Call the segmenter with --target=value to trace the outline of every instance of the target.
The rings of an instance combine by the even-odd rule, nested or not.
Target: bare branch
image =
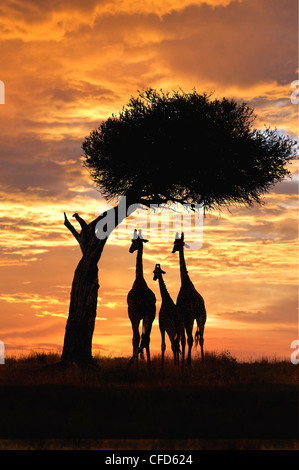
[[[64,224],[70,231],[76,239],[81,246],[81,244],[80,235],[69,221],[67,217],[65,211],[64,213]]]
[[[79,213],[75,213],[74,215],[73,213],[73,217],[78,221],[80,225],[82,230],[85,230],[87,227],[87,223],[77,214]]]

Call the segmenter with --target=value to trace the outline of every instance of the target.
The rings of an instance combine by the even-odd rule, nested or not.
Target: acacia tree
[[[207,94],[177,92],[167,93],[153,89],[149,89],[132,98],[117,116],[109,117],[83,141],[84,163],[105,198],[112,203],[119,196],[125,196],[127,205],[138,204],[146,205],[175,203],[188,204],[200,204],[207,210],[232,204],[244,204],[248,206],[261,202],[261,197],[273,185],[291,174],[286,166],[295,156],[295,143],[288,137],[268,128],[260,131],[253,126],[255,118],[253,109],[246,104],[227,99],[213,99]],[[79,234],[65,215],[65,224],[80,244],[82,257],[76,269],[72,286],[69,315],[66,327],[62,361],[73,361],[85,364],[92,360],[91,346],[96,314],[98,289],[98,264],[105,244],[110,233],[126,214],[119,217],[119,205],[113,207],[115,225],[106,229],[106,237],[99,239],[95,233],[96,224],[106,217],[106,212],[88,224],[77,214],[74,215],[82,228]]]

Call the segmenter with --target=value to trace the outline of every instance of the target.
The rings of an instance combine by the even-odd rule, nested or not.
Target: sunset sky
[[[1,206],[0,307],[0,340],[5,343],[6,353],[48,350],[58,351],[62,348],[73,274],[80,257],[79,246],[63,224],[63,211],[73,223],[72,215],[75,211],[90,222],[102,200],[82,162],[82,142],[88,134],[113,113],[117,114],[137,91],[152,87],[169,91],[181,88],[185,91],[214,92],[214,97],[233,98],[254,107],[257,117],[255,126],[262,129],[265,124],[297,139],[298,131],[298,105],[291,102],[291,83],[298,78],[298,23],[296,0],[142,0],[51,0],[1,0],[0,5],[0,79],[5,83],[5,104],[0,105],[0,202]],[[298,336],[298,163],[294,161],[290,168],[293,178],[274,186],[265,197],[263,206],[237,207],[207,214],[203,223],[203,244],[201,249],[185,252],[190,276],[205,300],[208,317],[205,334],[205,346],[208,351],[229,351],[240,359],[267,357],[291,357],[290,345]],[[93,353],[120,355],[131,355],[131,326],[128,318],[126,298],[135,277],[135,254],[129,254],[130,238],[126,240],[109,239],[100,262],[100,286],[97,318],[93,342]],[[152,354],[160,353],[158,314],[161,301],[159,287],[153,278],[154,263],[161,262],[169,292],[175,301],[180,285],[178,253],[172,255],[173,240],[150,239],[144,248],[144,270],[146,280],[157,296],[157,314],[151,337]]]

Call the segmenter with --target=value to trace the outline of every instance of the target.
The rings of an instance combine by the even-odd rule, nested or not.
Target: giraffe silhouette
[[[176,306],[167,290],[163,276],[163,274],[167,274],[161,268],[160,264],[156,264],[154,271],[153,270],[154,275],[153,280],[159,280],[159,284],[162,301],[159,313],[159,326],[161,334],[161,339],[162,367],[164,364],[164,356],[166,347],[165,338],[165,333],[167,333],[169,337],[174,357],[174,363],[178,362],[180,349],[179,350],[180,341],[183,331],[183,318],[179,319]]]
[[[179,314],[183,316],[185,329],[187,336],[188,352],[187,363],[191,364],[191,353],[193,342],[193,332],[194,320],[196,320],[197,326],[197,330],[195,334],[195,347],[199,342],[201,349],[202,362],[204,359],[204,351],[203,347],[204,341],[204,330],[206,319],[206,311],[203,297],[197,292],[188,274],[184,256],[184,246],[188,247],[184,241],[184,233],[181,234],[181,238],[179,238],[179,234],[177,232],[172,252],[173,253],[179,250],[181,285],[176,304]],[[182,357],[184,361],[185,349],[185,340],[182,341]]]
[[[149,241],[142,238],[141,229],[138,234],[135,228],[131,246],[129,250],[130,253],[137,251],[136,262],[136,277],[132,287],[127,296],[128,314],[132,325],[133,335],[133,355],[130,362],[137,361],[139,354],[143,359],[143,349],[146,348],[147,358],[147,363],[150,364],[150,335],[153,322],[155,318],[156,308],[156,298],[154,293],[148,287],[143,275],[143,264],[142,260],[143,252],[143,244]],[[143,322],[141,340],[140,340],[139,326],[141,319]]]

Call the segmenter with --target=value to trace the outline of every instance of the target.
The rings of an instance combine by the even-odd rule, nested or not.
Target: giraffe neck
[[[143,244],[141,243],[139,247],[137,252],[136,263],[136,279],[143,279],[143,263],[142,259],[143,251]]]
[[[182,283],[185,281],[189,281],[188,271],[187,270],[184,255],[184,249],[182,246],[179,251],[180,269],[181,281]]]
[[[159,284],[162,300],[165,300],[169,298],[170,297],[165,284],[164,280],[162,276],[162,274],[160,274],[158,280],[159,278]]]

